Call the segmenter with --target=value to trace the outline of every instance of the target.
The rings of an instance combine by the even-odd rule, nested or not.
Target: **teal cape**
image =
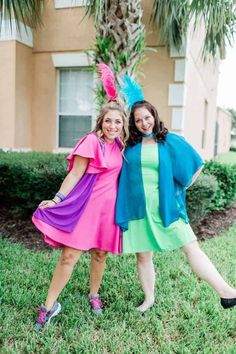
[[[187,224],[189,221],[186,209],[186,188],[191,184],[193,176],[204,163],[201,157],[187,141],[182,137],[173,133],[168,133],[164,142],[158,142],[159,180],[159,199],[160,213],[163,224],[166,227],[181,217]],[[146,216],[146,207],[145,196],[141,168],[141,150],[142,142],[130,147],[125,148],[122,170],[120,175],[116,207],[116,223],[124,231],[128,230],[128,221],[142,219]]]

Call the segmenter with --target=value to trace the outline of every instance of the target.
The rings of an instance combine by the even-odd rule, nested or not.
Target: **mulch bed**
[[[40,232],[38,232],[32,223],[30,218],[24,218],[14,211],[0,206],[0,231],[1,237],[9,240],[14,243],[22,243],[26,247],[31,249],[44,250],[51,250],[51,247],[44,243],[43,238]],[[230,208],[223,211],[213,212],[208,214],[204,220],[199,224],[193,227],[194,232],[199,240],[203,240],[208,239],[214,237],[224,231],[228,229],[233,223],[236,219],[236,204]]]
[[[192,227],[196,235],[199,240],[203,240],[211,238],[216,236],[230,228],[232,225],[236,220],[236,204],[233,205],[233,206],[229,208],[222,211],[218,211],[212,212],[206,215],[206,217],[197,225]]]
[[[43,241],[42,235],[35,227],[32,222],[30,217],[27,218],[22,216],[14,210],[10,210],[4,207],[0,207],[0,232],[1,238],[7,239],[14,243],[22,243],[25,247],[30,249],[45,250],[51,250],[52,248]]]

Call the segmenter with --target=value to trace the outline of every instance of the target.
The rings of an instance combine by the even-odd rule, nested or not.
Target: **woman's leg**
[[[201,250],[197,241],[194,241],[184,246],[182,249],[186,255],[189,263],[192,269],[198,276],[200,278],[204,280],[215,289],[221,298],[232,298],[236,297],[236,289],[229,286],[219,273],[215,267],[205,253]]]
[[[54,303],[69,280],[71,276],[74,266],[77,262],[79,260],[80,256],[82,253],[82,251],[78,250],[65,246],[64,246],[62,250],[61,256],[56,266],[54,273],[48,292],[47,298],[45,304],[45,306],[49,309],[51,309]]]
[[[103,276],[105,270],[106,264],[106,258],[107,252],[102,251],[98,249],[92,249],[90,252],[91,256],[90,271],[90,291],[89,295],[93,295],[98,293]]]
[[[137,260],[137,268],[139,277],[141,284],[143,290],[145,295],[145,299],[143,303],[138,307],[139,312],[144,312],[151,307],[154,303],[154,298],[155,276],[155,272],[152,258],[153,254],[152,252],[144,252],[142,253],[138,253],[136,254]]]

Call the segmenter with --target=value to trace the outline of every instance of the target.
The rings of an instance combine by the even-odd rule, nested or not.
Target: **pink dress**
[[[52,226],[33,216],[32,220],[36,226],[45,236],[45,242],[55,247],[68,246],[75,249],[86,251],[95,248],[105,251],[111,252],[115,254],[121,253],[121,233],[119,228],[115,223],[115,207],[118,184],[118,179],[122,164],[122,157],[120,149],[116,141],[112,143],[104,142],[103,149],[95,134],[89,134],[82,139],[76,146],[68,158],[69,162],[69,172],[73,166],[74,156],[77,155],[90,159],[86,172],[89,173],[98,173],[93,189],[87,204],[73,231],[69,232],[62,231]]]

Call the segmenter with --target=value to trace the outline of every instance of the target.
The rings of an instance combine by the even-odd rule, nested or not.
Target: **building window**
[[[203,124],[202,135],[202,139],[201,146],[203,150],[206,146],[206,134],[207,126],[208,110],[208,101],[206,100],[204,100],[204,109]]]
[[[79,7],[86,6],[87,0],[54,0],[55,7],[56,9],[67,8]]]
[[[93,73],[91,69],[82,67],[78,68],[67,68],[59,69],[59,99],[58,110],[59,132],[59,141],[58,143],[59,147],[73,147],[77,141],[89,131],[91,130],[92,124],[94,87],[93,89]]]

